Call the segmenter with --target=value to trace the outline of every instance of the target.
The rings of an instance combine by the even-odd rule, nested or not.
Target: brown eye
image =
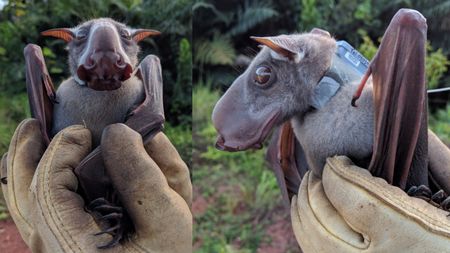
[[[261,66],[257,68],[255,72],[255,79],[254,77],[255,82],[261,85],[263,85],[267,83],[270,79],[271,74],[271,70],[269,67],[263,66]]]

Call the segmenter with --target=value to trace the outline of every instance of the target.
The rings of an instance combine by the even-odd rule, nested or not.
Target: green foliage
[[[196,75],[195,81],[204,81],[208,79],[213,82],[215,86],[227,84],[236,76],[233,73],[231,77],[223,72],[229,72],[234,66],[235,60],[238,55],[236,49],[236,45],[240,40],[244,40],[248,41],[248,33],[258,27],[261,27],[269,21],[275,20],[280,16],[278,10],[275,9],[275,1],[263,0],[265,1],[248,0],[225,3],[218,1],[200,1],[193,5],[194,25],[194,71]],[[220,2],[220,5],[225,5],[225,8],[219,10],[216,6],[215,2]]]
[[[449,105],[444,109],[437,111],[434,115],[430,115],[429,120],[429,126],[440,139],[449,146],[450,146],[450,105]]]
[[[185,125],[173,126],[167,123],[165,126],[164,132],[175,147],[183,160],[187,163],[190,168],[192,165],[192,131],[190,126]]]
[[[2,119],[0,122],[0,155],[4,154],[7,150],[12,136],[19,122],[26,118],[30,117],[30,113],[28,105],[28,98],[26,94],[19,94],[11,97],[4,95],[0,95],[0,118]]]
[[[254,27],[258,25],[271,18],[278,16],[278,11],[274,10],[272,6],[269,2],[261,1],[248,1],[248,0],[244,2],[244,6],[239,6],[232,20],[237,20],[235,24],[228,32],[229,36],[234,36],[239,35],[245,33]]]
[[[231,39],[217,33],[209,40],[196,41],[196,49],[195,60],[198,64],[202,65],[232,65],[236,56],[235,50],[231,42]]]
[[[375,55],[378,49],[377,47],[372,40],[367,34],[364,30],[360,32],[363,41],[360,45],[358,49],[358,51],[362,54],[368,59],[372,59]]]
[[[442,81],[441,80],[444,75],[447,71],[450,62],[447,57],[443,53],[441,48],[434,51],[429,42],[427,42],[426,47],[426,52],[427,52],[425,64],[426,79],[427,83],[429,89],[437,88]],[[359,46],[358,51],[362,53],[367,59],[371,60],[377,51],[379,49],[365,31],[361,31],[360,33],[362,37],[363,43]],[[381,39],[378,40],[381,41]]]
[[[428,86],[431,89],[436,88],[440,85],[440,80],[447,71],[450,62],[447,57],[443,53],[441,48],[435,51],[434,52],[430,44],[431,43],[427,43],[427,47],[426,70],[426,74]]]
[[[171,91],[172,93],[171,98],[168,102],[170,103],[170,115],[173,115],[178,118],[178,124],[187,126],[191,126],[192,122],[192,118],[189,109],[191,108],[192,100],[191,93],[192,95],[192,54],[191,45],[188,39],[184,38],[180,40],[179,47],[179,56],[177,62],[177,79]]]
[[[273,217],[267,214],[282,206],[280,191],[273,173],[265,165],[264,156],[265,150],[261,150],[231,153],[220,151],[215,148],[216,132],[210,121],[213,106],[220,97],[219,92],[211,90],[203,84],[195,86],[193,94],[194,142],[194,148],[193,153],[195,168],[192,175],[197,199],[201,198],[207,201],[208,205],[202,213],[194,213],[195,224],[194,243],[198,245],[197,252],[255,252],[262,243],[268,239],[264,232],[266,227],[273,223]],[[286,209],[285,215],[289,214]]]
[[[322,25],[322,17],[320,14],[319,10],[317,9],[317,5],[316,0],[301,0],[301,13],[300,18],[299,27],[301,31],[308,31],[315,27],[321,27]]]

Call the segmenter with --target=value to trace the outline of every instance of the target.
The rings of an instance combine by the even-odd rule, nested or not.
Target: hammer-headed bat
[[[76,124],[83,124],[91,131],[95,148],[80,164],[75,170],[81,186],[81,193],[89,203],[88,208],[102,217],[111,212],[123,212],[120,208],[110,207],[110,203],[120,205],[116,195],[105,172],[99,143],[103,129],[109,124],[124,123],[141,134],[145,142],[162,129],[164,118],[162,95],[162,79],[159,58],[150,54],[138,66],[138,56],[139,48],[137,43],[146,37],[159,34],[156,30],[130,28],[109,18],[101,18],[87,21],[74,28],[60,28],[43,31],[42,35],[55,37],[67,41],[71,77],[63,82],[55,93],[40,47],[30,44],[25,49],[27,87],[32,115],[40,121],[42,133],[47,144],[54,135],[65,127]],[[120,218],[123,215],[109,215],[112,219],[108,222],[106,231],[114,236],[113,242],[99,247],[109,247],[119,242],[129,223]]]
[[[320,177],[326,158],[335,155],[346,155],[359,165],[370,169],[375,176],[381,176],[391,183],[405,189],[417,185],[428,186],[426,100],[424,70],[426,31],[426,20],[418,11],[402,9],[397,13],[385,34],[377,55],[372,63],[368,72],[364,76],[345,66],[336,55],[336,41],[325,31],[315,28],[309,33],[252,38],[264,46],[244,73],[236,79],[214,108],[212,119],[219,135],[216,145],[220,150],[237,151],[260,147],[273,128],[285,124],[276,130],[268,154],[284,196],[288,200],[297,192],[302,176],[308,168]],[[359,98],[358,107],[353,107],[350,103],[356,90]],[[366,89],[362,89],[361,80],[368,83]]]

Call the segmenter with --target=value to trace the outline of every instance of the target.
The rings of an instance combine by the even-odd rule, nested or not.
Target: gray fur
[[[136,106],[144,100],[144,92],[142,82],[136,77],[132,77],[126,81],[119,89],[111,91],[96,91],[85,86],[78,85],[72,77],[61,84],[56,93],[57,98],[59,103],[54,105],[54,117],[52,129],[52,136],[66,127],[77,124],[84,125],[91,131],[93,138],[94,146],[100,142],[102,132],[105,127],[110,124],[124,122],[126,115],[130,112],[132,108]]]
[[[54,105],[52,135],[71,125],[79,124],[84,125],[91,131],[93,139],[94,146],[98,145],[100,141],[102,132],[105,127],[110,124],[124,122],[126,117],[131,110],[143,101],[145,95],[142,82],[134,76],[123,82],[122,86],[117,90],[105,91],[97,91],[77,83],[74,78],[79,64],[79,60],[84,51],[87,46],[86,41],[82,42],[78,42],[75,40],[68,44],[70,70],[72,77],[64,81],[59,87],[56,93],[58,103]],[[120,45],[130,60],[133,70],[136,66],[138,61],[137,55],[140,49],[135,41],[130,42],[122,41]],[[85,29],[89,30],[93,23],[99,21],[112,23],[118,31],[121,29],[131,29],[120,23],[108,18],[101,18],[88,21],[76,27],[71,29],[75,33],[81,29]]]
[[[73,40],[67,46],[69,53],[69,68],[72,76],[76,76],[77,68],[81,64],[79,61],[82,54],[86,48],[86,41],[81,43]],[[108,22],[114,25],[119,32],[122,29],[126,29],[130,31],[134,30],[125,25],[114,20],[109,18],[100,18],[87,21],[71,29],[74,34],[76,34],[82,30],[88,31],[88,37],[92,23],[100,21],[104,22]],[[132,68],[136,67],[138,63],[138,58],[137,56],[140,50],[139,46],[135,43],[127,43],[122,41],[121,45],[124,50],[129,58]]]
[[[350,102],[358,84],[349,84],[340,88],[340,91],[328,102],[326,106],[319,110],[314,110],[304,114],[295,115],[291,120],[295,135],[304,149],[308,164],[313,171],[321,175],[322,169],[325,164],[327,157],[338,155],[345,155],[357,160],[369,159],[372,153],[373,139],[373,126],[374,122],[373,113],[372,85],[368,85],[359,100],[357,108],[351,106]]]
[[[257,66],[263,63],[270,65],[276,75],[277,81],[269,87],[262,89],[256,86],[249,80],[245,90],[247,102],[255,113],[268,108],[281,108],[282,119],[276,123],[280,124],[288,120],[292,121],[295,134],[304,149],[308,164],[312,170],[320,175],[327,157],[335,155],[346,155],[357,160],[370,158],[373,142],[373,107],[372,88],[370,80],[359,101],[357,108],[351,106],[352,96],[357,87],[357,83],[345,83],[325,106],[319,110],[312,109],[310,105],[310,99],[316,86],[321,78],[330,66],[332,57],[336,49],[336,41],[328,36],[305,33],[306,34],[286,35],[275,37],[277,41],[282,41],[283,46],[288,45],[290,51],[304,50],[305,57],[297,63],[291,60],[281,60],[277,57],[271,57],[270,51],[275,52],[265,46],[255,58],[247,70],[240,78],[251,78]]]

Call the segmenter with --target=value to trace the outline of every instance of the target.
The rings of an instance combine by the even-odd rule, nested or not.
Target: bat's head
[[[82,85],[86,85],[95,90],[114,90],[121,87],[122,82],[130,78],[132,73],[138,62],[137,56],[139,51],[138,42],[146,37],[160,34],[158,31],[146,29],[133,29],[128,27],[123,24],[108,18],[100,18],[85,22],[73,28],[58,28],[49,30],[42,32],[42,35],[56,37],[62,39],[68,43],[70,69],[73,76],[78,83]]]
[[[215,106],[212,117],[213,123],[219,134],[216,147],[223,150],[236,151],[262,147],[262,143],[275,125],[280,124],[294,116],[305,112],[309,109],[314,88],[330,66],[332,58],[336,50],[336,41],[325,31],[318,29],[313,29],[310,33],[287,35],[282,35],[274,37],[250,37],[261,44],[262,48],[244,73],[237,78]]]

